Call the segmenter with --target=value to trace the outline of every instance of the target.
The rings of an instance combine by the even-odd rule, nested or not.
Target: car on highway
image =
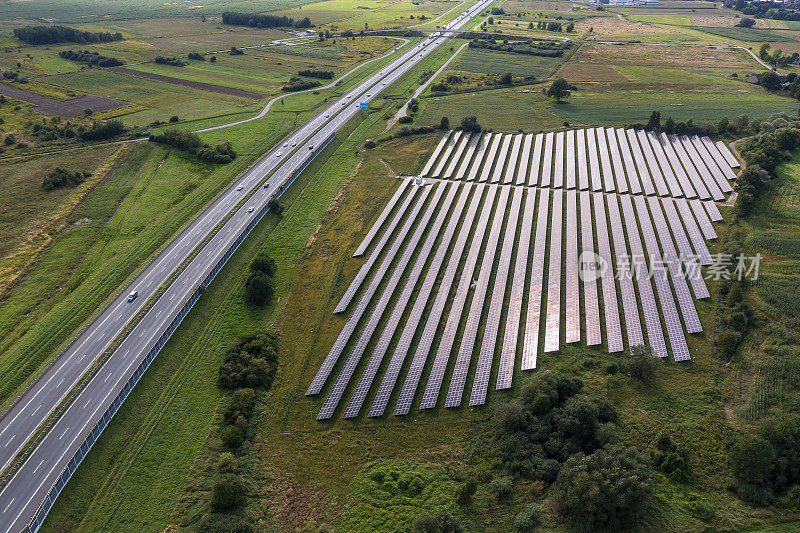
[[[282,152],[277,152],[276,155],[276,157],[280,157],[282,154]]]
[[[244,187],[240,185],[236,187],[237,192],[238,191],[241,191],[243,188]]]
[[[297,142],[292,142],[291,145],[293,147],[295,147],[297,144]]]
[[[247,210],[248,213],[252,213],[254,211],[254,207],[250,206]]]
[[[264,189],[268,188],[269,184],[269,182],[265,182],[263,186],[263,188],[266,188]]]
[[[133,302],[138,296],[138,292],[137,290],[133,290],[127,297],[127,301],[129,302]]]
[[[288,143],[284,143],[283,146],[284,148],[288,147]]]
[[[325,114],[325,118],[329,118],[331,116],[329,114]]]

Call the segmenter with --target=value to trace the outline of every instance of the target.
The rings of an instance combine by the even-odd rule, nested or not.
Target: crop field
[[[788,31],[753,29],[755,28],[727,28],[705,27],[695,27],[694,29],[702,31],[709,34],[744,42],[796,42],[799,34]]]
[[[365,0],[324,0],[292,9],[281,10],[276,13],[297,19],[307,16],[322,29],[345,31],[349,29],[354,31],[364,29],[366,24],[371,29],[378,29],[416,25],[427,21],[418,19],[423,15],[428,20],[434,19],[460,4],[455,0],[421,0]]]
[[[509,72],[518,77],[532,76],[541,77],[549,72],[559,62],[560,58],[550,58],[525,55],[489,50],[475,49],[467,47],[450,66],[450,70],[458,72],[496,75],[500,75]]]

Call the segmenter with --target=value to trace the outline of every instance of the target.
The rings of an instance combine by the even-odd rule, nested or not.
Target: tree
[[[462,117],[461,124],[461,129],[468,132],[480,132],[482,128],[481,127],[477,120],[477,117],[473,115]]]
[[[557,78],[548,89],[546,94],[556,100],[556,102],[561,103],[564,99],[569,97],[573,88],[565,78]]]
[[[686,483],[690,481],[692,476],[690,458],[687,450],[679,447],[672,441],[669,435],[665,433],[660,433],[656,440],[655,449],[652,453],[654,467],[663,473],[669,478],[675,481]]]
[[[661,115],[659,111],[653,111],[646,126],[646,129],[652,131],[657,131],[661,129]]]
[[[240,447],[244,440],[244,433],[242,429],[236,426],[231,425],[225,427],[220,433],[221,440],[224,446],[229,449],[234,450]]]
[[[586,531],[629,528],[635,525],[637,518],[641,517],[649,502],[651,492],[650,467],[649,460],[634,447],[626,447],[618,444],[608,446],[589,455],[579,453],[569,458],[564,464],[553,487],[553,497],[556,507],[576,528]]]
[[[736,26],[746,28],[750,28],[754,26],[756,22],[753,18],[745,17],[744,17],[740,19],[740,20],[736,25]]]
[[[774,454],[771,444],[761,436],[746,435],[740,438],[731,448],[730,457],[731,466],[734,475],[738,480],[754,484],[764,483],[774,467]]]
[[[460,505],[464,505],[469,504],[472,500],[472,498],[477,490],[477,482],[475,478],[471,477],[459,486],[456,492],[456,500]]]
[[[274,212],[279,216],[283,216],[286,208],[284,204],[280,202],[276,197],[271,197],[268,204],[270,211]]]
[[[509,499],[513,493],[513,483],[510,477],[503,476],[501,477],[497,477],[492,480],[488,486],[499,502],[500,501],[504,501]]]
[[[780,88],[781,84],[780,78],[778,74],[772,71],[768,71],[763,73],[759,77],[759,85],[763,86],[766,90],[776,90]]]
[[[629,374],[633,377],[643,381],[649,381],[653,378],[660,367],[660,361],[654,355],[650,346],[632,346],[629,354],[625,357],[624,362],[626,368]]]
[[[264,252],[260,252],[254,259],[250,266],[251,271],[257,271],[269,277],[275,277],[277,270],[277,266],[275,260],[268,254]]]
[[[217,468],[218,472],[223,473],[235,473],[238,469],[238,460],[232,453],[228,452],[224,452],[218,457]]]
[[[440,126],[439,126],[441,130],[448,130],[450,127],[449,117],[443,116],[440,122]]]
[[[420,515],[415,519],[413,528],[415,533],[461,533],[463,530],[457,519],[452,516],[445,510],[441,510],[435,513]]]
[[[274,284],[271,278],[259,272],[251,272],[245,283],[246,293],[246,298],[249,303],[253,305],[264,305],[268,303],[274,293]]]
[[[528,503],[515,517],[513,523],[515,530],[525,533],[534,531],[540,524],[540,514],[538,506],[534,503]]]
[[[241,506],[245,503],[246,497],[243,485],[240,478],[233,474],[222,474],[212,488],[211,506],[215,511],[224,511],[234,509]]]
[[[511,85],[513,82],[513,78],[512,73],[508,72],[504,74],[503,74],[500,79],[500,83],[504,85]]]

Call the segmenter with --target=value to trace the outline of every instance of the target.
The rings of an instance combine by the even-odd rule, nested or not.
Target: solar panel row
[[[352,257],[358,257],[364,253],[377,233],[380,229],[388,216],[392,211],[397,203],[413,180],[409,178],[402,180],[400,186],[394,194],[387,205],[381,213],[378,218],[369,230],[367,234],[359,246],[354,253]]]
[[[656,193],[650,173],[647,167],[647,161],[642,150],[639,143],[639,139],[636,133],[632,128],[625,131],[633,159],[636,165],[643,192],[647,195],[652,195]]]
[[[449,160],[450,156],[457,144],[463,132],[458,129],[451,137],[439,161],[431,175],[431,177],[436,177],[440,176]]]
[[[543,142],[544,134],[540,133],[536,135],[533,155],[531,161],[531,168],[528,180],[528,184],[532,186],[537,184],[540,171],[541,161],[541,157],[543,146]]]
[[[593,268],[597,268],[600,274],[607,342],[609,353],[623,351],[623,344],[618,304],[614,279],[614,274],[603,195],[595,194],[593,198],[595,216],[594,216],[598,247],[598,258]],[[633,302],[635,307],[635,295]]]
[[[450,163],[441,178],[447,179],[451,178],[456,170],[456,168],[466,147],[470,144],[471,133],[466,133],[462,138],[453,154]]]
[[[453,132],[449,129],[443,136],[432,153],[430,157],[423,168],[420,174],[422,177],[428,176],[433,167],[437,160],[442,150],[448,141]]]
[[[741,166],[737,159],[728,148],[723,141],[716,141],[715,145],[731,167],[735,168]]]
[[[626,329],[626,334],[629,346],[635,346],[644,344],[644,339],[638,309],[636,294],[633,283],[633,277],[631,257],[627,249],[622,222],[616,196],[612,195],[606,195],[610,227],[612,231],[616,263],[616,273],[619,283]],[[605,216],[601,216],[602,206],[601,202],[595,201],[595,216],[605,224]],[[610,262],[608,268],[613,268]]]
[[[631,194],[638,194],[642,192],[642,189],[634,162],[630,147],[628,143],[627,137],[624,129],[620,128],[616,130],[616,132],[619,148],[623,161],[628,182]]]
[[[700,265],[708,265],[712,264],[712,259],[703,236],[695,220],[688,203],[685,199],[677,199],[673,201],[680,214],[680,218],[686,226],[686,230],[699,261]]]
[[[662,199],[662,206],[668,222],[674,236],[685,272],[691,283],[695,298],[700,299],[709,297],[709,292],[702,275],[697,257],[693,251],[685,232],[683,225],[671,199]]]
[[[586,144],[586,130],[581,129],[576,131],[576,140],[578,164],[578,188],[581,190],[585,190],[589,188],[589,177],[587,161]]]
[[[576,188],[576,170],[575,166],[576,162],[575,130],[568,130],[566,133],[566,148],[565,152],[566,160],[566,189],[572,189]]]
[[[568,344],[580,341],[580,304],[579,281],[578,229],[577,210],[577,194],[575,190],[567,190],[566,195],[566,231],[564,236],[566,269],[565,282],[565,342]]]
[[[523,350],[521,360],[521,370],[529,370],[536,368],[539,342],[540,316],[542,297],[548,213],[550,201],[550,189],[541,189],[540,194],[533,255],[531,263],[531,270],[529,296],[525,328]]]
[[[514,183],[516,168],[522,141],[523,141],[523,134],[519,134],[514,137],[514,140],[508,162],[508,164],[503,182],[505,184],[509,184]]]
[[[477,148],[482,140],[482,133],[475,133],[471,138],[462,162],[453,178],[459,180],[465,177],[467,169],[472,161]]]
[[[528,134],[524,136],[522,143],[522,151],[520,160],[518,166],[516,181],[517,185],[526,185],[529,168],[529,164],[533,140],[533,134]]]
[[[590,193],[584,190],[580,194],[581,253],[578,266],[582,272],[586,329],[586,346],[596,345],[602,343],[596,276],[595,277],[597,263],[594,251],[594,243],[592,227],[592,217],[590,199]]]
[[[545,320],[544,352],[550,352],[558,350],[559,346],[560,318],[562,249],[563,207],[563,193],[559,190],[553,191],[552,214],[550,229],[549,263],[548,280],[546,322]]]
[[[507,162],[507,155],[513,139],[513,135],[506,134],[503,139],[500,149],[495,160],[495,166],[494,171],[491,177],[491,183],[500,183],[501,179],[503,176],[503,172]]]

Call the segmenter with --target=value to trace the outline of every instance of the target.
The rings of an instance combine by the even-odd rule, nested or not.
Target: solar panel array
[[[308,389],[307,395],[326,394],[316,418],[332,418],[350,390],[349,400],[340,414],[345,418],[359,417],[366,402],[370,418],[383,416],[395,396],[394,415],[405,415],[416,405],[421,409],[460,406],[466,391],[471,406],[485,404],[491,379],[498,390],[512,386],[514,371],[535,369],[539,354],[559,350],[565,344],[601,345],[611,353],[648,343],[657,356],[690,359],[686,335],[703,331],[694,300],[710,297],[700,266],[712,263],[706,240],[716,238],[713,223],[723,219],[714,199],[731,188],[733,154],[724,146],[702,137],[675,137],[628,129],[596,128],[534,135],[446,132],[422,170],[432,181],[404,177],[386,207],[379,214],[352,257],[361,264],[334,311],[342,314],[358,301]]]

